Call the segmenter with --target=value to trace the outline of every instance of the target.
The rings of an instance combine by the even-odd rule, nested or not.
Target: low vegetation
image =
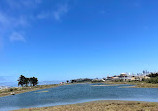
[[[41,85],[26,87],[16,87],[12,88],[2,89],[0,91],[0,97],[5,96],[12,95],[13,91],[15,95],[16,94],[27,92],[38,90],[43,89],[55,87],[60,86],[62,85],[57,84],[53,84],[51,85]]]
[[[158,84],[158,73],[152,73],[150,74],[149,75],[150,79],[143,80],[148,83]]]
[[[125,81],[120,82],[112,81],[107,81],[103,83],[108,84],[127,84],[134,85],[136,86],[131,88],[158,88],[158,84],[149,83],[142,81],[129,81],[123,82]]]
[[[93,79],[85,78],[79,78],[81,79],[76,79],[70,80],[70,83],[79,83],[88,82],[92,82]]]
[[[95,102],[82,103],[69,105],[65,105],[49,107],[35,108],[23,109],[17,110],[20,111],[157,111],[158,107],[158,103],[142,102],[126,101],[93,101]]]
[[[152,77],[152,78],[144,80],[145,82],[154,84],[158,84],[158,77]]]

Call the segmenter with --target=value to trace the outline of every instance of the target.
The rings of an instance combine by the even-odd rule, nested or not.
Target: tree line
[[[158,72],[154,73],[151,73],[147,76],[152,77],[158,77]]]
[[[148,83],[150,83],[157,84],[158,82],[158,72],[154,73],[150,73],[148,76],[151,78],[149,79],[144,80]]]
[[[70,80],[70,83],[75,83],[88,82],[92,82],[93,79],[85,78],[79,78],[81,79],[76,79]],[[68,82],[67,81],[67,83],[68,83]]]
[[[20,86],[24,87],[25,86],[26,87],[30,85],[31,86],[36,86],[38,83],[38,79],[36,77],[32,77],[28,78],[22,75],[21,74],[18,80],[18,86]]]

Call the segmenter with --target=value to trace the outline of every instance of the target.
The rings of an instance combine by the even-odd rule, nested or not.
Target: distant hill
[[[0,82],[0,86],[4,86],[13,87],[17,87],[18,85],[16,81],[14,82]]]
[[[58,84],[63,81],[39,81],[38,85],[45,85],[54,84]]]
[[[16,81],[12,82],[0,82],[0,88],[1,86],[14,87],[18,87],[18,82]],[[62,81],[39,81],[38,85],[45,85],[54,84],[58,84]]]

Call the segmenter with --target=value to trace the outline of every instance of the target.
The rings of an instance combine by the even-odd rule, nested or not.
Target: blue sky
[[[157,71],[158,67],[158,47],[157,43],[158,39],[158,0],[78,0],[1,0],[0,3],[0,76],[1,80],[8,80],[4,78],[10,78],[11,80],[15,80],[22,74],[29,77],[34,76],[38,77],[40,81],[47,80],[64,80],[83,77],[94,78],[98,77],[100,78],[105,77],[108,75],[112,75],[119,74],[123,72],[128,72],[135,73],[143,71],[141,70]]]

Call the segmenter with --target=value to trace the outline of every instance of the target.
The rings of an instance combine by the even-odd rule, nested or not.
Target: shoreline
[[[58,111],[66,111],[64,110],[71,111],[106,111],[104,110],[109,111],[138,111],[138,110],[142,111],[151,110],[156,111],[158,108],[158,102],[153,102],[137,101],[131,101],[115,100],[97,100],[99,101],[94,101],[81,103],[73,104],[64,105],[50,106],[46,107],[30,108],[14,110],[15,111],[55,111],[53,110]]]
[[[48,85],[42,85],[27,87],[14,87],[5,89],[1,89],[0,92],[0,97],[10,96],[14,94],[17,95],[15,94],[19,94],[33,91],[44,89],[52,88],[61,86],[64,84],[52,84]]]
[[[104,82],[102,83],[109,84],[123,84],[136,85],[130,88],[158,88],[158,84],[155,84],[143,82],[136,82],[138,81],[132,82],[120,82],[106,81],[108,82]]]
[[[105,111],[103,110],[110,111],[122,111],[126,110],[131,111],[135,111],[140,110],[144,111],[149,110],[154,110],[158,109],[158,102],[154,102],[138,101],[119,100],[118,100],[97,100],[93,101],[86,102],[80,103],[78,103],[63,105],[52,106],[44,107],[30,108],[14,110],[17,111],[44,111],[42,110],[51,111],[53,110],[58,111],[66,111],[64,110],[73,111],[96,111],[96,109],[100,109],[97,111]],[[52,88],[64,85],[82,84],[92,84],[94,83],[85,82],[83,83],[75,83],[59,84],[45,85],[41,85],[33,87],[20,87],[15,90],[14,90],[10,92],[9,90],[5,93],[0,93],[0,96],[7,96],[12,95],[9,93],[14,92],[17,94],[34,91],[44,89]],[[98,83],[102,83],[104,84],[100,86],[110,86],[123,84],[135,85],[137,86],[127,87],[122,87],[125,88],[140,88],[141,85],[145,85],[142,88],[146,88],[146,86],[151,86],[147,88],[154,88],[152,85],[154,84],[151,84],[147,85],[145,84],[141,84],[144,82],[136,82],[133,84],[133,82],[113,82],[109,81],[107,82],[98,82]],[[132,110],[133,108],[138,109],[136,110]],[[91,85],[93,86],[97,86],[99,85]],[[122,109],[120,110],[114,110],[116,109]],[[97,84],[97,82],[95,83]],[[78,110],[79,109],[81,110]]]
[[[35,86],[29,87],[14,87],[5,89],[1,89],[0,92],[0,97],[8,96],[12,95],[11,93],[17,94],[21,94],[22,93],[34,91],[43,89],[52,88],[64,85],[68,85],[79,84],[92,84],[94,83],[87,82],[84,82],[80,83],[74,83],[58,84],[42,85]],[[93,82],[96,83],[110,84],[108,85],[115,84],[115,85],[124,84],[134,85],[136,86],[128,87],[126,88],[158,88],[158,84],[147,83],[143,82],[119,82],[107,81],[105,82]]]
[[[158,84],[148,83],[144,82],[140,81],[142,82],[138,81],[134,81],[128,82],[129,81],[124,82],[120,82],[110,81],[106,81],[104,82],[88,82],[74,83],[66,83],[65,85],[81,84],[89,84],[102,83],[108,85],[113,85],[111,84],[116,85],[121,85],[119,84],[126,85],[128,84],[129,85],[136,85],[128,88],[158,88]]]

